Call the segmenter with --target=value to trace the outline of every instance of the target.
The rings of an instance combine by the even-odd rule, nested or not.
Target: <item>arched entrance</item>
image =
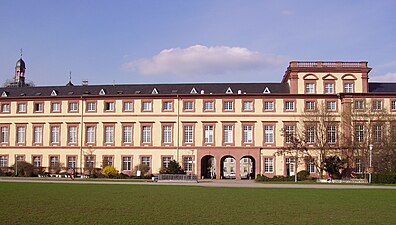
[[[220,171],[220,176],[225,179],[236,179],[236,161],[234,157],[229,155],[225,155],[227,156],[223,156],[220,162],[221,162],[220,168],[221,172]]]
[[[240,173],[241,179],[255,179],[255,161],[254,157],[250,156],[243,156],[240,160]]]
[[[211,179],[215,179],[216,177],[216,162],[214,156],[210,155],[207,155],[201,158],[201,176],[205,179],[209,178]]]

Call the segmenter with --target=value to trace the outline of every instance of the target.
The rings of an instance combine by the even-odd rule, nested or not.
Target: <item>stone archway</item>
[[[226,179],[236,179],[237,177],[237,173],[236,169],[237,165],[236,161],[234,157],[230,155],[226,155],[222,157],[220,161],[220,174],[221,178]]]
[[[241,179],[255,179],[256,175],[256,162],[254,157],[247,155],[245,156],[243,156],[240,160],[240,173]]]
[[[201,178],[206,179],[210,178],[211,179],[215,179],[216,177],[216,162],[214,156],[210,155],[206,155],[201,158]]]

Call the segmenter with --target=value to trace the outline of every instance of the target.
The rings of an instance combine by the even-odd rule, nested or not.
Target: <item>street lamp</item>
[[[370,149],[369,154],[369,183],[372,183],[372,156],[373,144],[370,144],[369,147],[369,151]]]

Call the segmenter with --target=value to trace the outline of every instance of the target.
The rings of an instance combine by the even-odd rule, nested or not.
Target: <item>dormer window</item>
[[[99,95],[105,95],[106,93],[104,89],[101,89],[99,93]]]
[[[158,94],[159,93],[157,89],[155,88],[153,89],[151,94]]]

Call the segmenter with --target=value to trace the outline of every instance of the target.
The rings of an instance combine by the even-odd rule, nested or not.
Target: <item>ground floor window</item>
[[[67,163],[68,169],[72,169],[76,168],[76,157],[74,156],[68,156],[67,159]]]
[[[132,160],[131,162],[131,157],[129,156],[124,156],[126,157],[122,157],[122,170],[130,171],[131,170]]]
[[[185,171],[187,172],[191,172],[192,170],[192,166],[193,160],[191,156],[187,156],[183,157],[183,166]]]
[[[272,158],[265,158],[264,161],[264,170],[265,168],[264,172],[267,173],[273,173],[274,171],[274,159]]]

